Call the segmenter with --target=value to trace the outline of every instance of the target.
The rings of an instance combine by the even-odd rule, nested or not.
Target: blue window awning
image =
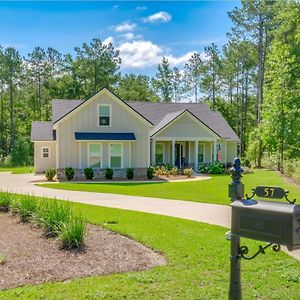
[[[86,140],[86,141],[90,140],[94,141],[99,140],[118,141],[131,141],[136,140],[134,133],[106,133],[100,132],[102,133],[94,132],[75,132],[75,140]]]

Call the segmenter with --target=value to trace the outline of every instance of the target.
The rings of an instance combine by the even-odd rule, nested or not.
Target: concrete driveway
[[[6,172],[0,172],[0,190],[24,194],[29,194],[72,201],[81,203],[122,209],[139,211],[175,217],[197,221],[229,228],[230,226],[230,217],[231,215],[228,198],[228,206],[222,205],[201,203],[195,202],[145,197],[113,194],[85,192],[77,191],[58,190],[41,187],[34,185],[45,181],[44,175],[24,174],[16,175]],[[300,260],[300,249],[289,253],[285,248],[284,250],[290,255]]]

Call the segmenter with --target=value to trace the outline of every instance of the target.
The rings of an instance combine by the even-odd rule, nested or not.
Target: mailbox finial
[[[242,174],[244,173],[243,169],[241,167],[241,163],[240,159],[236,157],[233,161],[233,166],[230,170],[231,177],[232,179],[232,183],[237,184],[241,183]]]

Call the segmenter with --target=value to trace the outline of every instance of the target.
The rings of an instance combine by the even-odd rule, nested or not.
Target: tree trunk
[[[0,153],[3,157],[5,155],[5,151],[4,147],[5,143],[4,138],[4,105],[3,92],[1,89],[1,114],[0,131],[1,135],[0,146]]]
[[[13,81],[11,76],[9,83],[9,88],[10,94],[9,92],[10,98],[10,145],[9,150],[11,151],[14,145],[15,138],[14,125],[14,107],[13,90]]]
[[[258,127],[261,121],[261,117],[263,98],[263,80],[264,76],[263,75],[264,71],[263,64],[264,66],[263,59],[263,38],[264,30],[263,25],[264,27],[263,18],[261,14],[260,17],[259,27],[258,46],[258,78],[257,99],[257,125]],[[262,146],[262,141],[261,137],[259,137],[258,156],[258,167],[261,167],[261,163],[263,151]]]

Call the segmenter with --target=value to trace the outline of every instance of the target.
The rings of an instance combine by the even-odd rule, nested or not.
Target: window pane
[[[110,147],[110,155],[113,156],[121,156],[121,146],[122,148],[121,144],[111,144]]]
[[[110,114],[110,107],[108,106],[100,106],[99,109],[99,115],[104,116],[109,116]]]
[[[100,116],[99,119],[99,125],[102,126],[110,126],[110,118],[109,116],[105,117],[107,116]]]
[[[101,145],[99,144],[90,144],[90,157],[95,157],[95,156],[99,158],[101,154]]]
[[[93,168],[100,168],[101,166],[100,161],[100,157],[90,157],[90,167]]]
[[[163,144],[157,143],[156,144],[156,152],[155,150],[156,154],[163,154]]]
[[[163,154],[157,154],[157,152],[155,156],[156,160],[156,164],[162,164],[163,162]]]
[[[49,148],[42,148],[42,157],[44,158],[48,158],[49,156]]]
[[[121,168],[121,157],[119,156],[113,156],[109,159],[111,160],[110,162],[111,168]]]

